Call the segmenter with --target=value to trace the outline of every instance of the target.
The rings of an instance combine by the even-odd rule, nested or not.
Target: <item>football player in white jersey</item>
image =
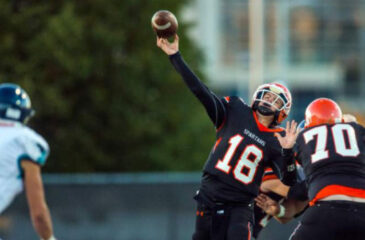
[[[26,196],[30,212],[31,219],[35,230],[41,239],[48,240],[55,240],[50,213],[45,198],[41,174],[41,166],[44,165],[49,152],[49,147],[46,141],[37,133],[25,125],[28,120],[34,115],[34,111],[31,107],[31,102],[29,97],[25,91],[19,86],[11,83],[4,83],[0,85],[0,215],[10,204],[16,195],[25,189]]]

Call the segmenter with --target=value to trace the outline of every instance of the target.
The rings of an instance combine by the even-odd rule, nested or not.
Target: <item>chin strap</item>
[[[252,106],[252,108],[255,112],[257,110],[259,113],[265,116],[275,115],[274,116],[274,118],[272,122],[269,126],[269,128],[275,128],[278,124],[277,120],[278,120],[280,112],[278,111],[273,111],[269,108],[265,106],[258,106],[259,102],[257,101],[256,100]]]
[[[270,116],[275,114],[276,113],[269,108],[270,107],[264,106],[258,106],[258,109],[259,113],[265,116]]]
[[[272,122],[269,127],[269,128],[273,128],[277,126],[278,124],[277,120],[278,120],[280,112],[278,111],[276,111],[274,117],[273,121]]]

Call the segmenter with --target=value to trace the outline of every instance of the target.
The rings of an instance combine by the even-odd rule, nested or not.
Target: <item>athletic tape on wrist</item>
[[[284,216],[285,214],[285,210],[286,210],[284,206],[282,204],[278,205],[280,206],[280,210],[279,213],[275,216],[279,218],[280,218]]]
[[[40,240],[57,240],[53,235],[47,239],[40,238],[42,239]]]

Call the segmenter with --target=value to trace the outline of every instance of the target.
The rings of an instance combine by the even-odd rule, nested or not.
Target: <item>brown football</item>
[[[174,36],[176,32],[178,27],[178,23],[176,18],[174,14],[167,10],[158,10],[152,17],[151,22],[153,30],[154,30],[158,37],[167,38]]]

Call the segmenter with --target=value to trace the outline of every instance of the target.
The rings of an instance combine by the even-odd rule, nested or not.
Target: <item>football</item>
[[[158,37],[164,38],[168,38],[174,36],[176,32],[178,27],[178,23],[176,18],[174,14],[167,10],[158,10],[152,17],[151,22],[153,30],[154,30]]]

